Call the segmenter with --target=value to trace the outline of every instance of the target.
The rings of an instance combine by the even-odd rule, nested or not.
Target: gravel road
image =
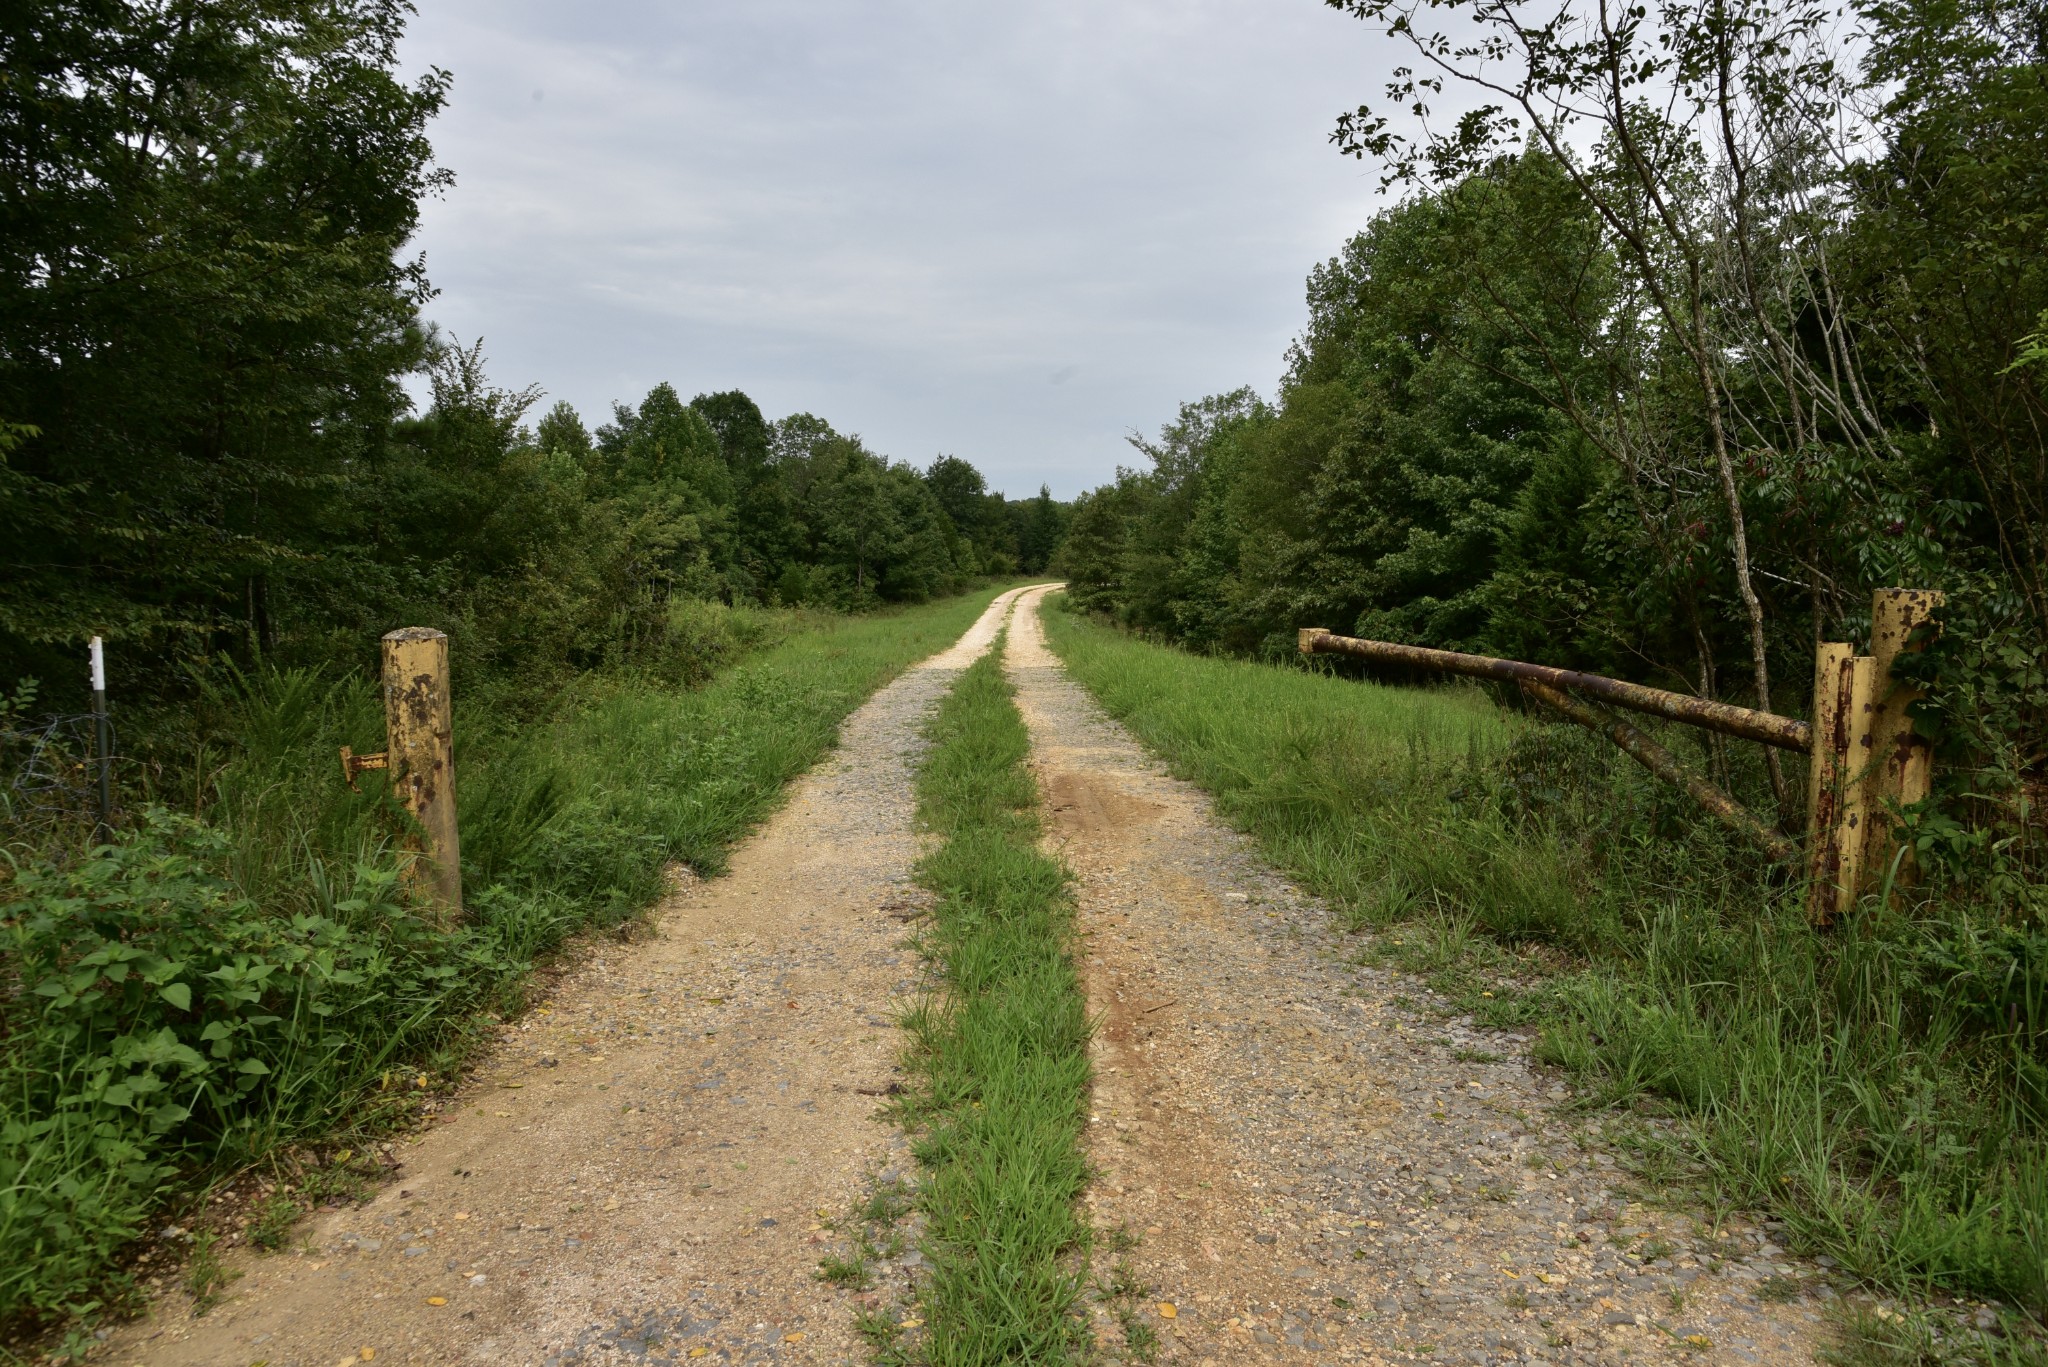
[[[839,747],[736,854],[729,877],[680,889],[659,911],[653,940],[604,946],[500,1040],[485,1069],[434,1128],[396,1144],[399,1175],[367,1205],[312,1218],[281,1256],[234,1255],[230,1296],[203,1319],[173,1295],[94,1353],[98,1362],[329,1367],[344,1363],[857,1363],[867,1354],[852,1332],[856,1298],[817,1279],[818,1261],[840,1243],[827,1227],[879,1179],[910,1172],[905,1140],[876,1118],[901,1045],[896,1015],[927,983],[903,936],[918,903],[912,775],[929,715],[959,672],[986,650],[1016,603],[1007,656],[1050,814],[1048,839],[1076,871],[1095,1038],[1091,1218],[1139,1237],[1126,1254],[1097,1249],[1098,1275],[1120,1256],[1152,1290],[1139,1306],[1166,1362],[1811,1362],[1822,1286],[1751,1226],[1711,1228],[1630,1202],[1596,1125],[1562,1113],[1565,1089],[1526,1063],[1528,1040],[1448,1016],[1416,981],[1347,963],[1357,946],[1218,820],[1200,790],[1170,777],[1066,675],[1042,641],[1038,589],[1004,594],[958,644],[898,678],[847,720]],[[1105,1356],[1124,1353],[1125,1329],[1091,1302]],[[891,1266],[867,1304],[891,1300],[916,1255]]]
[[[902,1138],[875,1117],[902,1042],[894,1021],[921,968],[903,942],[917,852],[912,776],[925,722],[958,673],[990,646],[1016,593],[1003,594],[959,643],[898,678],[847,719],[837,751],[793,787],[787,804],[735,854],[730,876],[682,889],[658,911],[654,940],[605,946],[513,1028],[440,1126],[396,1145],[400,1174],[366,1206],[316,1216],[296,1233],[293,1253],[232,1259],[241,1276],[224,1302],[201,1319],[176,1295],[113,1336],[97,1360],[120,1363],[334,1367],[338,1363],[861,1362],[849,1295],[817,1280],[818,1261],[838,1242],[822,1220],[844,1214],[874,1176],[907,1164]]]
[[[1125,1256],[1153,1290],[1142,1306],[1167,1362],[1250,1360],[1467,1363],[1812,1362],[1819,1315],[1809,1268],[1790,1262],[1763,1231],[1734,1221],[1711,1230],[1679,1215],[1630,1203],[1596,1125],[1560,1113],[1566,1089],[1527,1063],[1529,1038],[1480,1028],[1433,1008],[1429,990],[1412,979],[1349,964],[1359,942],[1334,934],[1328,911],[1290,886],[1215,816],[1203,792],[1170,776],[1072,680],[1045,647],[1037,615],[1042,589],[1020,600],[1006,655],[1050,812],[1049,840],[1075,870],[1091,1009],[1101,1019],[1089,1150],[1099,1176],[1088,1198],[1098,1227],[1125,1226],[1142,1241]],[[1098,1339],[1115,1354],[1124,1332],[1098,1307]],[[1097,1252],[1098,1277],[1114,1255]]]

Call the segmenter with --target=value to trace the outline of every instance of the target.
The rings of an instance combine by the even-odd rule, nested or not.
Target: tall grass
[[[1791,885],[1594,736],[1509,715],[1469,688],[1399,689],[1277,666],[1191,657],[1057,609],[1047,614],[1050,640],[1080,681],[1178,772],[1213,792],[1221,812],[1335,908],[1347,929],[1381,931],[1362,949],[1429,973],[1460,1007],[1496,1021],[1540,1024],[1542,1056],[1575,1072],[1593,1103],[1652,1105],[1689,1121],[1660,1157],[1694,1178],[1694,1194],[1782,1217],[1795,1244],[1879,1285],[1996,1296],[2037,1313],[2048,1307],[2048,944],[2039,924],[2008,924],[1966,888],[1930,886],[1893,911],[1870,899],[1838,934],[1812,931]]]
[[[338,776],[336,747],[380,748],[382,711],[370,680],[271,670],[216,679],[201,698],[199,730],[213,738],[159,781],[155,802],[112,844],[90,849],[71,832],[37,831],[38,847],[11,841],[12,874],[0,887],[0,1326],[83,1316],[126,1294],[117,1256],[154,1209],[291,1145],[387,1128],[457,1068],[480,1019],[518,1006],[530,965],[573,932],[620,923],[656,898],[671,859],[716,874],[732,846],[831,743],[845,714],[896,672],[958,638],[993,595],[984,593],[870,618],[745,614],[698,605],[683,625],[712,657],[692,690],[646,675],[591,675],[545,719],[524,722],[494,701],[489,681],[455,682],[458,791],[468,894],[466,924],[446,931],[415,912],[400,888],[398,839],[405,821],[372,774],[352,793]]]
[[[942,996],[911,1014],[912,1062],[922,1081],[906,1112],[921,1129],[915,1152],[927,1175],[919,1196],[928,1218],[925,1248],[933,1269],[921,1292],[926,1325],[924,1360],[945,1367],[1073,1361],[1082,1357],[1086,1327],[1074,1312],[1084,1277],[1085,1225],[1075,1208],[1087,1175],[1080,1142],[1089,1076],[1085,1004],[1072,962],[1073,912],[1065,870],[1038,850],[1037,788],[1025,764],[1030,740],[1002,672],[1000,644],[963,675],[934,720],[934,746],[919,777],[920,816],[942,842],[920,865],[920,879],[940,898],[924,946],[943,983]]]

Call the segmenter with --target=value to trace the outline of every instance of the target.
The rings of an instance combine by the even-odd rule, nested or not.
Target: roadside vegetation
[[[1736,0],[1639,6],[1325,0],[1415,61],[1333,124],[1331,142],[1399,194],[1308,275],[1304,323],[1273,394],[1241,389],[1184,403],[1132,467],[1078,500],[1058,565],[1083,616],[1053,614],[1053,638],[1085,683],[1369,938],[1362,950],[1431,974],[1461,1010],[1541,1026],[1544,1056],[1575,1071],[1591,1101],[1645,1101],[1688,1117],[1684,1143],[1650,1147],[1645,1162],[1696,1175],[1710,1199],[1782,1215],[1796,1244],[1880,1285],[1992,1297],[2039,1315],[2048,1310],[2048,413],[2048,190],[2028,143],[2048,120],[2048,29],[2034,0]],[[1908,807],[1873,811],[1912,850],[1835,930],[1817,933],[1800,915],[1801,889],[1592,735],[1533,720],[1468,688],[1391,693],[1354,661],[1321,678],[1291,666],[1300,627],[1589,670],[1786,715],[1806,715],[1819,642],[1868,643],[1874,589],[1940,590],[1939,626],[1899,670],[1935,756],[1933,793]],[[1652,726],[1696,771],[1787,837],[1807,824],[1801,762],[1759,747]]]
[[[938,899],[921,944],[939,988],[907,1018],[916,1083],[902,1110],[924,1175],[916,1196],[926,1215],[923,1249],[932,1266],[920,1289],[923,1339],[918,1359],[942,1367],[1079,1360],[1086,1346],[1086,1323],[1076,1310],[1086,1282],[1087,1225],[1076,1206],[1088,1174],[1080,1143],[1087,1105],[1089,1022],[1075,967],[1073,909],[1066,870],[1039,850],[1038,791],[1026,763],[1030,740],[1003,673],[1000,640],[957,684],[938,712],[918,786],[921,818],[942,843],[920,863],[920,880]]]
[[[1817,935],[1805,920],[1800,892],[1680,796],[1584,731],[1522,718],[1472,687],[1400,688],[1268,664],[1194,656],[1091,619],[1052,599],[1049,639],[1076,677],[1177,772],[1213,792],[1223,816],[1256,837],[1276,863],[1330,902],[1361,956],[1422,974],[1454,1010],[1492,1024],[1540,1030],[1539,1056],[1574,1075],[1583,1105],[1638,1105],[1685,1121],[1670,1140],[1646,1132],[1637,1156],[1646,1187],[1784,1219],[1791,1244],[1881,1288],[1994,1299],[2035,1317],[2048,1310],[2048,965],[2033,929],[2016,926],[1969,882],[1936,876],[1889,909],[1873,895],[1836,934]]]
[[[494,383],[480,342],[441,335],[426,312],[435,291],[411,242],[423,201],[452,187],[429,139],[453,77],[402,74],[398,54],[411,7],[377,0],[40,7],[0,33],[0,149],[17,190],[0,244],[0,1263],[0,1333],[38,1333],[133,1300],[135,1235],[228,1175],[326,1138],[324,1177],[270,1171],[252,1242],[276,1243],[300,1199],[364,1180],[363,1136],[421,1109],[454,1074],[477,1022],[516,1006],[529,965],[575,931],[626,923],[658,895],[671,860],[708,874],[874,686],[966,628],[992,579],[1042,569],[1065,526],[1060,503],[993,493],[968,459],[902,463],[810,412],[771,417],[739,390],[698,394],[663,383],[588,417],[531,385]],[[467,923],[444,932],[408,900],[395,847],[405,820],[374,773],[345,788],[335,753],[385,749],[376,675],[379,636],[401,626],[437,627],[450,637]],[[93,636],[104,638],[115,745],[113,836],[98,837],[84,658]],[[236,1232],[179,1241],[202,1301]]]
[[[2020,171],[2048,114],[2048,24],[2039,0],[1718,0],[1644,7],[1621,21],[1592,3],[1402,5],[1394,0],[1325,0],[1362,20],[1359,39],[1419,49],[1382,97],[1338,120],[1331,139],[1401,193],[1308,273],[1303,324],[1271,396],[1244,389],[1191,401],[1151,440],[1132,438],[1144,460],[1078,500],[1061,564],[1077,604],[1198,650],[1288,656],[1300,627],[1578,668],[1792,715],[1807,711],[1817,641],[1867,642],[1873,589],[1940,589],[1944,630],[1910,666],[1928,692],[1917,719],[1942,752],[1926,824],[2019,917],[2048,912],[2048,281],[2048,179]],[[1766,819],[1800,830],[1804,795],[1782,755],[1745,766],[1721,749],[1709,770]]]
[[[1138,449],[1145,458],[1078,501],[1060,564],[1076,604],[1151,637],[1211,654],[1290,659],[1300,627],[1576,668],[1797,717],[1808,714],[1818,642],[1869,644],[1874,589],[1940,590],[1939,630],[1905,664],[1916,727],[1936,752],[1930,797],[1871,817],[1903,828],[1928,885],[1824,943],[1793,926],[1773,872],[1649,791],[1595,741],[1527,730],[1499,781],[1444,779],[1467,850],[1373,831],[1378,860],[1443,859],[1499,888],[1466,890],[1478,916],[1519,919],[1574,953],[1615,942],[1618,926],[1659,917],[1656,1004],[1625,996],[1599,1007],[1583,1047],[1631,1050],[1660,1022],[1650,1071],[1695,1094],[1752,1086],[1728,1068],[1755,1051],[1709,1043],[1684,1021],[1715,1014],[1771,1040],[1792,1019],[1808,1044],[1785,1054],[1786,1073],[1885,1078],[1852,1105],[1802,1109],[1854,1129],[1872,1111],[1870,1194],[1821,1175],[1848,1142],[1818,1130],[1797,1143],[1808,1177],[1758,1134],[1755,1181],[1801,1188],[1845,1230],[1865,1204],[1903,1220],[1891,1251],[1855,1257],[2001,1287],[2043,1179],[2027,1136],[2040,1134],[2048,1056],[2048,447],[2048,178],[2020,172],[2048,115],[2048,28],[2038,1],[1734,0],[1635,7],[1326,0],[1362,21],[1359,39],[1418,49],[1373,103],[1338,119],[1331,138],[1401,194],[1308,274],[1303,325],[1272,395],[1239,390],[1192,401]],[[1743,742],[1670,746],[1762,823],[1796,837],[1808,815],[1799,761]],[[1500,786],[1565,823],[1539,840],[1464,818]],[[1347,788],[1310,744],[1289,783]],[[1757,943],[1695,933],[1699,907],[1713,906]],[[1405,905],[1416,879],[1374,880],[1360,905]],[[1588,883],[1577,848],[1609,872]],[[1508,877],[1495,848],[1528,866]]]
[[[398,846],[405,818],[373,772],[352,793],[335,770],[337,746],[378,747],[383,717],[375,683],[359,675],[261,667],[207,687],[196,702],[198,760],[134,797],[136,812],[109,843],[91,846],[70,826],[33,828],[40,844],[11,843],[0,909],[0,1325],[25,1333],[135,1303],[137,1271],[125,1251],[158,1218],[184,1222],[213,1183],[257,1168],[273,1192],[247,1238],[275,1248],[304,1204],[350,1195],[362,1181],[348,1161],[381,1132],[415,1119],[456,1081],[480,1028],[519,1008],[531,968],[574,933],[625,925],[657,899],[672,861],[706,875],[833,741],[844,715],[901,669],[958,638],[993,595],[988,591],[864,617],[676,603],[673,632],[694,641],[690,687],[646,675],[592,675],[544,717],[524,721],[479,691],[457,695],[458,785],[468,895],[465,924],[443,930],[402,892]],[[317,1143],[330,1161],[309,1177],[298,1174],[290,1151]],[[234,1231],[200,1231],[195,1266],[236,1240]]]

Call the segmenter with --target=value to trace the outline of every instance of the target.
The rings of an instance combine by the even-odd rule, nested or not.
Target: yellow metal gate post
[[[1898,824],[1894,811],[1925,799],[1931,790],[1932,753],[1930,743],[1916,732],[1908,709],[1925,691],[1892,676],[1893,663],[1900,654],[1917,652],[1926,642],[1912,640],[1913,632],[1933,621],[1945,598],[1939,590],[1877,589],[1873,601],[1872,626],[1873,685],[1872,759],[1864,867],[1866,882],[1882,880],[1888,872],[1898,844]],[[1911,882],[1915,872],[1910,848],[1899,864],[1899,882]]]
[[[1816,659],[1810,759],[1808,777],[1808,822],[1809,916],[1818,924],[1827,924],[1852,905],[1859,885],[1864,846],[1866,776],[1870,755],[1872,658],[1857,655],[1851,644],[1834,642],[1820,644]]]
[[[388,633],[382,637],[382,681],[389,742],[388,760],[392,789],[417,820],[420,834],[411,842],[419,854],[412,866],[412,885],[450,921],[460,916],[462,907],[459,840],[456,818],[448,641],[443,631],[412,626]]]

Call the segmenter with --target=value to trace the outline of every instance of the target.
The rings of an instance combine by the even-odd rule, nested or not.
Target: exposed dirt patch
[[[1139,798],[1092,773],[1063,769],[1043,772],[1041,778],[1045,804],[1052,815],[1052,827],[1061,837],[1090,836],[1115,828],[1132,827],[1156,820],[1165,810],[1161,804]]]
[[[853,1361],[865,1355],[852,1330],[852,1295],[818,1281],[818,1261],[841,1241],[823,1223],[848,1211],[873,1175],[908,1166],[901,1137],[876,1117],[895,1077],[897,1009],[921,973],[904,931],[920,900],[910,876],[919,848],[911,783],[923,723],[956,674],[991,642],[1014,595],[1004,594],[959,645],[901,676],[847,720],[840,749],[794,787],[787,805],[735,855],[729,877],[679,888],[660,910],[651,939],[600,948],[504,1037],[482,1073],[433,1129],[395,1146],[402,1170],[367,1206],[310,1218],[280,1256],[236,1255],[228,1298],[201,1319],[175,1295],[112,1337],[102,1356],[112,1362],[333,1367],[338,1361],[531,1363]]]
[[[1100,1177],[1089,1199],[1098,1226],[1127,1228],[1142,1241],[1122,1256],[1153,1291],[1140,1304],[1165,1362],[1282,1361],[1618,1363],[1652,1358],[1737,1363],[1811,1362],[1819,1307],[1804,1295],[1779,1305],[1755,1294],[1768,1278],[1812,1279],[1754,1229],[1731,1223],[1712,1231],[1685,1217],[1628,1203],[1614,1158],[1587,1126],[1558,1113],[1567,1091],[1527,1064],[1528,1037],[1485,1030],[1436,1010],[1420,982],[1349,963],[1358,943],[1333,933],[1328,912],[1282,880],[1214,816],[1205,794],[1169,776],[1067,676],[1042,642],[1035,591],[1019,603],[1007,654],[1051,813],[1048,837],[1076,871],[1087,990],[1100,1021],[1089,1150]],[[1102,1306],[1096,1326],[1106,1352],[1123,1354],[1124,1330]],[[1117,1258],[1104,1245],[1096,1252],[1099,1277]]]

